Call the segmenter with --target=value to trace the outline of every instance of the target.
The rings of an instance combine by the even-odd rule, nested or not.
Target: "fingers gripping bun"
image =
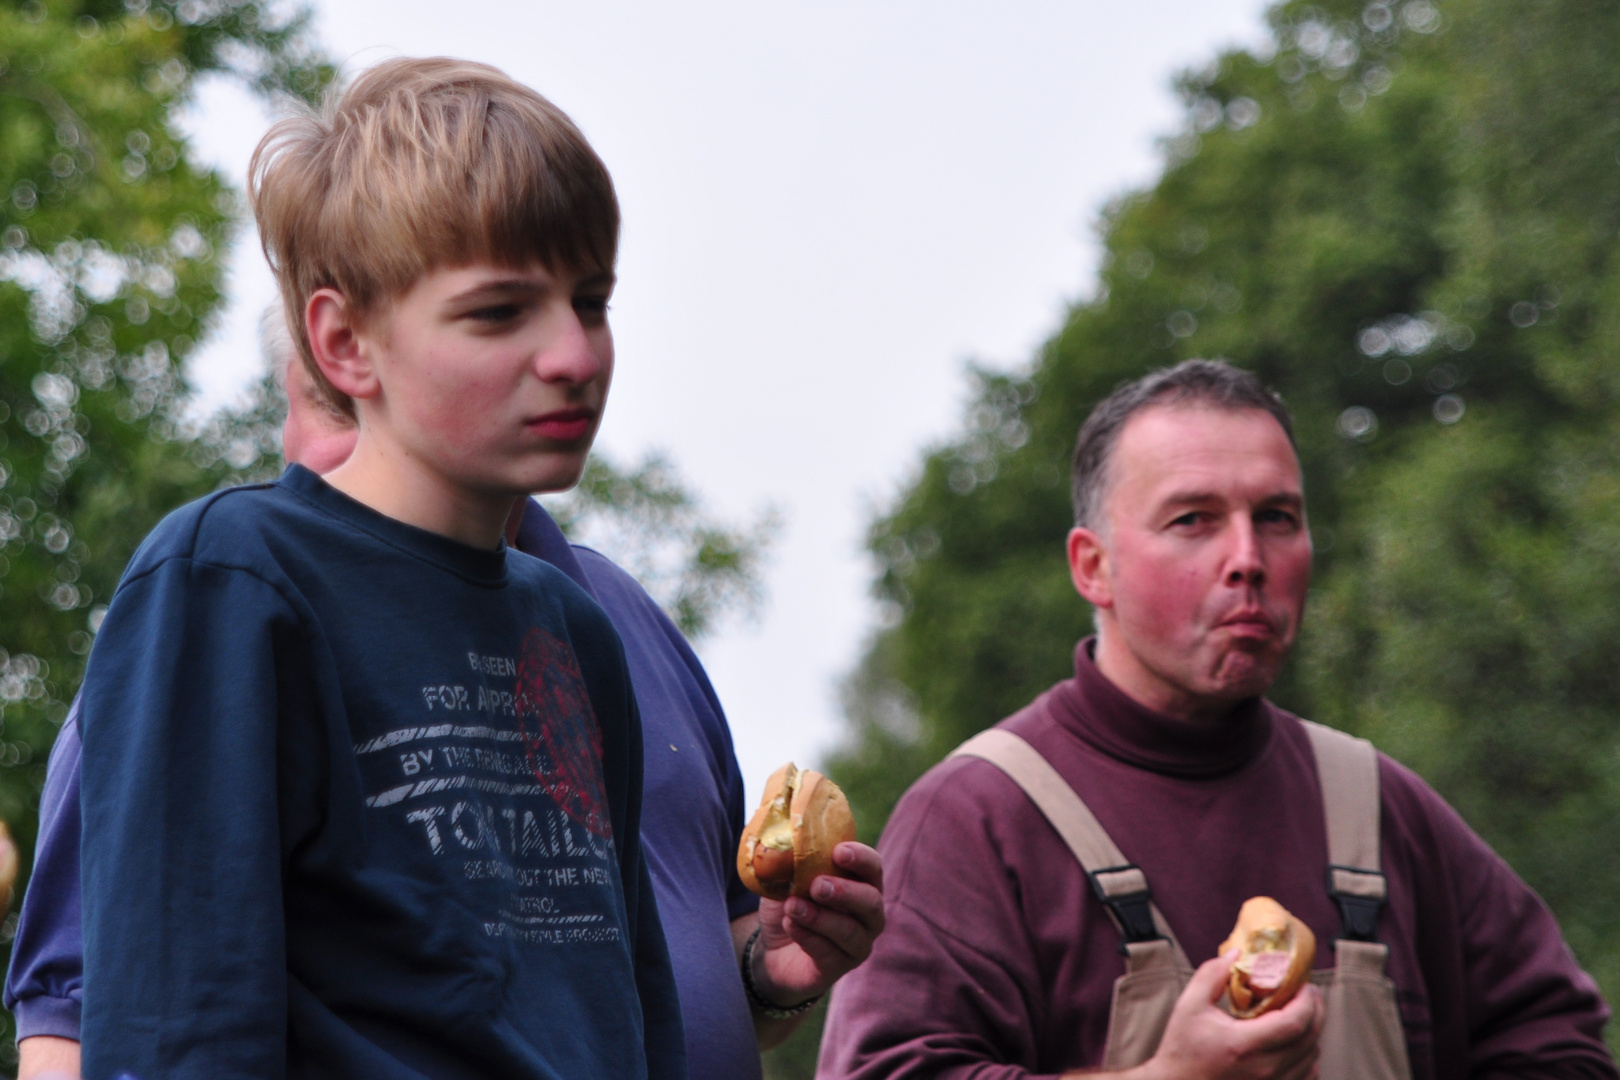
[[[855,840],[856,832],[850,806],[842,790],[830,779],[815,771],[800,773],[800,782],[792,804],[792,830],[794,861],[792,894],[808,898],[813,880],[825,874],[842,875],[833,863],[833,850],[838,843]]]
[[[827,777],[813,770],[800,771],[789,762],[767,779],[760,805],[743,833],[738,854],[738,872],[745,886],[759,895],[780,901],[790,896],[808,897],[812,880],[824,874],[844,875],[833,865],[832,852],[838,843],[855,840],[855,828],[849,804],[841,789]]]
[[[9,905],[13,895],[13,889],[19,866],[19,855],[18,850],[5,823],[0,821],[0,913]]]
[[[1244,903],[1233,931],[1220,948],[1221,955],[1234,947],[1241,951],[1231,970],[1228,988],[1232,1014],[1241,1019],[1251,1018],[1286,1005],[1295,995],[1308,977],[1315,959],[1315,938],[1310,929],[1270,897],[1254,897]]]

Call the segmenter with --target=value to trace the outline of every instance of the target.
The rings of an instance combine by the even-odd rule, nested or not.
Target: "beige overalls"
[[[1312,978],[1326,996],[1326,1017],[1319,1044],[1321,1080],[1411,1080],[1406,1045],[1391,980],[1384,973],[1389,948],[1376,940],[1378,919],[1386,894],[1379,856],[1379,785],[1376,753],[1369,742],[1305,721],[1321,779],[1329,851],[1328,886],[1343,915],[1343,933],[1333,944],[1338,962],[1335,970],[1314,972]],[[1011,732],[992,728],[967,741],[952,754],[983,758],[1005,771],[1041,810],[1071,850],[1122,933],[1126,971],[1115,984],[1103,1067],[1121,1070],[1147,1061],[1157,1048],[1176,1000],[1192,974],[1192,966],[1151,897],[1145,874],[1125,858],[1076,793],[1034,748]]]

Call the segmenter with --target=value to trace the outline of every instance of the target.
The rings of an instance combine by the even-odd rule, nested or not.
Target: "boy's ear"
[[[357,326],[353,310],[341,293],[331,288],[321,288],[310,296],[305,313],[306,330],[314,357],[323,374],[336,389],[351,398],[364,399],[375,396],[379,389],[368,341]]]

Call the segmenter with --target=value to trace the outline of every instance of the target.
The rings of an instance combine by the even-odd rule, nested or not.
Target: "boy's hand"
[[[786,1008],[825,993],[836,980],[862,962],[871,952],[874,940],[884,927],[881,855],[874,849],[862,843],[847,842],[837,845],[833,853],[834,863],[851,877],[820,876],[811,884],[812,902],[797,897],[784,901],[762,900],[759,909],[760,939],[755,951],[754,981],[760,994]]]

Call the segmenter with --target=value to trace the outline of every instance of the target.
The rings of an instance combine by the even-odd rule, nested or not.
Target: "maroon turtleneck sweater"
[[[954,1077],[1007,1080],[1101,1064],[1113,984],[1123,970],[1119,935],[1064,843],[1024,794],[997,767],[975,758],[955,758],[934,767],[900,801],[881,841],[887,877],[887,928],[868,961],[838,984],[819,1059],[819,1077]],[[1316,966],[1332,967],[1341,918],[1325,887],[1326,834],[1314,756],[1298,719],[1260,698],[1246,703],[1218,725],[1184,722],[1155,713],[1126,696],[1095,669],[1087,640],[1076,652],[1076,678],[1059,684],[1000,725],[1030,741],[1079,793],[1127,858],[1144,869],[1159,907],[1195,965],[1213,956],[1247,897],[1269,894],[1310,925],[1320,943]],[[1380,758],[1382,859],[1390,896],[1379,926],[1407,1037],[1414,1079],[1481,1077],[1616,1078],[1601,1032],[1609,1013],[1593,981],[1576,965],[1545,905],[1427,785],[1400,764]]]

